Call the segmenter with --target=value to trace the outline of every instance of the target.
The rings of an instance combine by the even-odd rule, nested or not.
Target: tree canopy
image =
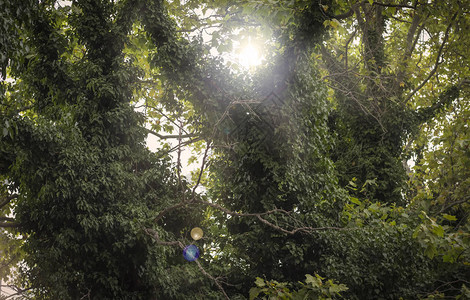
[[[39,0],[15,1],[0,0],[0,183],[0,278],[18,297],[30,299],[470,299],[470,205],[470,59],[470,4],[460,0],[424,1],[292,0],[213,1],[111,0]],[[239,65],[236,56],[244,46],[253,43],[263,49],[263,63],[255,67]],[[190,236],[195,226],[203,229],[203,236]]]

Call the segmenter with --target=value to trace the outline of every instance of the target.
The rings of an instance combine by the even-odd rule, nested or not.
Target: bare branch
[[[204,269],[198,260],[195,261],[202,273],[207,277],[212,280],[223,294],[226,299],[230,300],[230,299],[221,285],[219,281],[207,272]]]
[[[179,139],[186,138],[195,137],[198,135],[196,134],[186,134],[168,135],[162,135],[150,129],[146,128],[146,131],[150,134],[154,135],[160,138],[161,139],[170,139],[175,138]]]
[[[419,91],[432,77],[436,72],[438,68],[441,63],[441,57],[443,50],[444,47],[449,37],[449,33],[452,26],[453,22],[457,16],[456,12],[451,19],[450,23],[447,27],[443,41],[438,51],[434,67],[424,81],[420,84],[406,97],[405,102],[406,103],[413,97],[415,93]]]
[[[411,22],[406,20],[401,19],[394,16],[391,16],[389,17],[399,22],[411,24]]]
[[[461,200],[446,204],[444,204],[440,211],[437,213],[440,214],[447,211],[449,209],[455,206],[466,203],[470,201],[470,197],[465,197],[467,198],[461,199]]]
[[[192,139],[181,143],[181,144],[175,146],[167,151],[166,151],[159,153],[159,158],[160,158],[180,148],[181,147],[197,142],[204,139],[202,137],[199,137]]]
[[[192,190],[192,192],[191,199],[187,200],[186,199],[184,195],[184,191],[182,191],[183,193],[183,199],[178,203],[174,205],[170,206],[166,208],[162,211],[154,218],[154,222],[158,222],[164,215],[170,211],[186,206],[196,200],[196,190],[200,183],[205,166],[208,155],[208,152],[210,148],[210,143],[208,143],[204,154],[199,173],[198,178]],[[181,180],[179,177],[180,182],[181,184]]]
[[[407,34],[406,43],[407,46],[405,52],[404,56],[404,60],[409,58],[411,55],[414,48],[415,44],[413,41],[413,39],[420,23],[421,19],[419,14],[415,14]],[[419,37],[419,33],[418,31],[418,35]]]
[[[9,195],[4,198],[2,202],[0,202],[0,209],[9,204],[11,201],[12,200],[18,197],[18,195]]]
[[[345,69],[347,73],[348,67],[348,48],[350,43],[356,35],[357,31],[357,27],[355,27],[355,29],[353,33],[351,35],[347,41],[345,45]]]
[[[179,246],[183,248],[184,247],[182,243],[179,241],[174,241],[170,242],[162,241],[159,236],[158,232],[153,229],[149,228],[145,228],[143,229],[145,233],[154,238],[157,243],[157,244],[167,246]]]
[[[197,30],[203,30],[213,28],[218,28],[222,27],[222,24],[211,25],[207,23],[208,24],[200,24],[203,25],[199,27],[195,27],[190,29],[184,29],[178,30],[175,32],[182,33],[189,33],[193,32]]]
[[[7,261],[9,262],[5,262],[1,265],[0,266],[0,270],[2,270],[6,268],[10,269],[11,268],[11,264],[20,256],[17,254],[15,255],[14,255]]]
[[[157,217],[155,217],[153,221],[156,222],[158,222],[164,215],[170,211],[183,207],[189,204],[189,203],[185,201],[182,201],[172,206],[170,206],[166,208],[157,215]]]
[[[417,44],[421,32],[424,28],[424,21],[429,17],[429,14],[422,19],[419,14],[416,13],[414,16],[407,34],[406,43],[406,48],[402,58],[400,67],[398,67],[397,78],[396,80],[397,84],[403,81],[403,78],[405,74],[405,70],[409,60]],[[422,20],[423,24],[419,25]]]
[[[192,191],[192,197],[191,201],[194,201],[195,199],[195,192],[200,183],[205,166],[208,155],[208,152],[211,146],[209,145],[212,143],[208,142],[207,143],[206,149],[205,151],[201,165],[201,166],[197,181]]]
[[[16,222],[0,222],[0,227],[5,228],[13,228],[20,227],[21,224]]]
[[[31,299],[31,298],[23,293],[28,292],[26,291],[34,289],[33,287],[25,288],[27,289],[22,289],[14,285],[13,285],[7,284],[9,285],[0,285],[3,287],[7,287],[15,291],[16,293],[9,295],[1,299],[7,300],[5,299],[19,299],[18,296],[22,295],[20,296],[22,297],[21,299]]]
[[[228,215],[234,216],[245,217],[254,217],[267,215],[272,214],[278,212],[280,212],[287,215],[291,213],[287,211],[282,209],[275,209],[271,210],[261,213],[243,213],[232,211],[218,204],[201,200],[196,200],[196,203],[212,207]]]
[[[185,197],[184,186],[181,177],[181,157],[182,149],[181,145],[182,139],[180,136],[178,139],[178,143],[177,160],[177,174],[179,185],[180,185],[183,199],[182,198],[183,203],[185,201]],[[179,127],[179,134],[181,137],[182,131],[182,127]]]
[[[403,8],[416,9],[417,3],[416,1],[415,6],[413,6],[402,4],[391,4],[376,2],[371,3],[374,5],[388,7]]]
[[[241,213],[232,211],[218,204],[204,201],[198,199],[197,203],[212,207],[229,215],[241,217],[255,217],[263,223],[274,229],[287,234],[293,235],[299,232],[310,233],[314,231],[329,230],[345,230],[350,228],[334,227],[308,227],[310,226],[295,228],[292,230],[287,230],[279,226],[274,224],[263,218],[263,216],[270,215],[276,213],[281,213],[286,215],[290,215],[291,213],[287,211],[280,209],[275,209],[261,213]]]
[[[147,104],[142,105],[147,108],[149,108],[156,111],[167,119],[173,124],[179,128],[180,129],[187,134],[190,134],[183,128],[185,127],[180,124],[178,124],[164,112],[163,111],[163,110],[153,106]],[[140,105],[139,107],[141,107]]]
[[[335,227],[302,227],[296,228],[292,230],[287,230],[280,227],[270,222],[258,215],[257,218],[263,223],[277,230],[287,234],[292,235],[296,234],[298,232],[310,233],[314,231],[329,230],[345,230],[349,228]]]
[[[157,243],[157,244],[165,246],[177,246],[181,248],[182,249],[184,249],[184,244],[180,241],[173,241],[169,242],[161,240],[159,235],[157,231],[153,229],[149,228],[144,228],[144,232],[153,238],[154,238]],[[230,299],[221,285],[219,281],[206,271],[205,270],[202,266],[198,260],[195,261],[198,266],[198,267],[205,276],[212,280],[223,294],[226,299]]]

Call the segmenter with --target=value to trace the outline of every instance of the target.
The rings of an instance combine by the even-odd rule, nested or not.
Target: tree
[[[171,299],[246,298],[255,280],[261,294],[334,296],[337,292],[349,299],[415,298],[445,291],[451,297],[465,292],[468,275],[468,227],[467,136],[463,129],[468,128],[468,59],[458,65],[467,48],[468,7],[457,1],[448,1],[445,9],[440,5],[417,2],[358,2],[256,1],[227,2],[122,0],[118,1],[82,0],[69,5],[54,1],[31,1],[24,5],[1,2],[3,24],[1,55],[2,84],[1,113],[2,134],[0,169],[3,183],[0,206],[2,228],[7,228],[11,257],[23,262],[17,283],[23,294],[39,299]],[[253,75],[236,69],[211,54],[212,45],[221,53],[230,52],[230,39],[237,33],[244,36],[271,35],[270,61]],[[182,176],[182,147],[189,145],[201,157],[198,168],[189,179]],[[202,248],[202,259],[185,263],[180,250],[190,242]],[[206,228],[203,240],[191,242],[188,231],[196,225]],[[157,137],[162,144],[154,154],[144,144],[147,133]],[[414,172],[402,163],[415,156]],[[437,165],[449,165],[450,172],[435,171]],[[203,31],[214,28],[209,44]],[[175,152],[176,164],[169,162]]]
[[[151,299],[157,295],[163,281],[155,275],[163,273],[165,258],[172,251],[160,251],[141,228],[151,226],[156,208],[180,193],[166,160],[159,160],[144,147],[145,130],[141,126],[143,120],[130,104],[137,71],[124,59],[123,48],[138,8],[131,2],[122,3],[118,6],[98,1],[83,1],[70,7],[56,7],[58,3],[50,2],[38,3],[30,2],[27,11],[31,18],[30,23],[19,23],[20,31],[13,31],[24,40],[23,48],[11,50],[16,54],[26,51],[20,66],[10,65],[11,74],[16,82],[4,84],[2,122],[9,130],[3,132],[2,147],[2,172],[7,179],[6,196],[15,195],[14,217],[25,240],[23,248],[26,252],[23,285],[31,290],[37,298]],[[198,217],[195,213],[194,219],[186,217],[179,223],[191,222]],[[23,102],[29,103],[27,108],[17,108]],[[6,14],[13,12],[18,8],[13,6]]]

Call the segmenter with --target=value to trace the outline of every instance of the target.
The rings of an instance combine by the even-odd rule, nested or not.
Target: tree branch
[[[327,12],[324,13],[330,18],[340,20],[345,19],[351,17],[354,13],[356,8],[363,3],[365,3],[365,1],[360,1],[362,2],[358,2],[351,6],[351,7],[348,11],[341,14],[335,15],[330,14]],[[321,6],[320,7],[320,8],[323,12],[324,11]],[[321,1],[320,4],[321,5]]]
[[[387,7],[404,8],[416,9],[417,3],[416,1],[415,6],[406,5],[402,4],[390,4],[377,2],[373,2],[372,5],[382,6]]]
[[[205,151],[201,165],[201,166],[197,181],[192,191],[192,197],[191,201],[194,201],[195,199],[195,192],[200,183],[204,169],[207,157],[208,157],[208,152],[210,148],[210,142],[207,142],[206,150]]]
[[[182,191],[183,195],[183,200],[178,203],[172,206],[170,206],[166,208],[162,211],[154,218],[154,222],[158,222],[164,215],[170,211],[183,207],[193,202],[195,202],[196,199],[195,194],[196,190],[200,183],[204,169],[207,157],[208,157],[208,151],[210,148],[210,143],[208,143],[205,151],[201,165],[201,168],[198,177],[197,181],[194,186],[192,190],[192,194],[191,197],[192,198],[187,201],[184,196],[184,191]]]
[[[15,220],[14,218],[6,217],[0,217],[0,221],[14,222]]]
[[[270,215],[276,213],[282,213],[286,215],[290,215],[290,212],[280,209],[275,209],[261,213],[243,213],[235,212],[223,207],[218,204],[200,200],[196,203],[212,207],[227,214],[232,216],[245,217],[255,217],[263,223],[274,229],[287,234],[293,235],[299,232],[310,233],[314,231],[327,230],[345,230],[349,228],[337,227],[329,227],[331,226],[323,227],[310,227],[308,226],[295,228],[291,230],[287,230],[279,226],[274,224],[263,218],[266,215]]]
[[[200,263],[199,260],[197,260],[195,261],[198,266],[198,267],[205,276],[212,280],[223,294],[226,299],[230,300],[229,296],[228,296],[218,280],[211,275],[207,272],[205,270]]]
[[[11,202],[11,200],[12,200],[18,197],[17,195],[11,195],[6,197],[5,197],[1,203],[0,201],[0,209],[2,208]]]
[[[173,124],[187,134],[189,134],[184,128],[184,126],[178,124],[171,118],[165,113],[164,113],[162,109],[158,109],[157,107],[151,106],[146,103],[146,104],[142,105],[147,108],[150,108],[156,111],[166,118],[167,119]]]
[[[181,33],[189,33],[193,32],[197,30],[204,30],[212,28],[218,28],[222,27],[222,24],[215,24],[213,25],[208,23],[206,24],[201,24],[201,26],[200,27],[196,27],[189,29],[184,29],[176,30],[176,32]]]
[[[22,289],[14,285],[2,285],[2,287],[7,287],[15,291],[16,293],[9,295],[1,299],[5,300],[10,299],[32,299],[28,296],[23,294],[25,293],[24,292],[34,289],[34,287],[30,287],[25,289]],[[17,297],[21,295],[23,297],[19,298]]]
[[[20,223],[14,222],[0,222],[0,227],[3,228],[13,228],[20,227],[21,225]]]
[[[157,244],[165,246],[178,246],[182,249],[184,249],[184,244],[180,241],[173,241],[169,242],[161,240],[159,235],[157,231],[153,229],[149,228],[143,228],[144,232],[153,238],[154,238],[157,243]],[[195,261],[198,266],[198,267],[203,274],[214,282],[218,288],[223,294],[225,298],[230,300],[230,299],[221,285],[219,281],[207,272],[202,266],[198,260]]]
[[[411,55],[413,51],[415,44],[413,41],[415,34],[421,20],[419,14],[415,14],[407,34],[406,43],[406,48],[403,61],[404,60],[408,59]]]
[[[447,211],[449,209],[457,205],[463,204],[470,201],[470,197],[467,197],[458,201],[453,202],[446,205],[444,204],[438,213],[439,214],[440,214]]]
[[[443,50],[444,47],[449,37],[449,33],[452,26],[453,22],[457,16],[456,12],[452,17],[450,22],[448,26],[447,27],[443,41],[439,49],[434,67],[430,73],[421,84],[418,85],[406,98],[404,102],[405,103],[407,103],[414,95],[417,92],[429,81],[436,72],[438,68],[441,63],[441,57]]]
[[[350,43],[353,39],[355,36],[357,32],[357,27],[355,27],[355,29],[353,33],[351,35],[347,41],[345,45],[345,70],[347,73],[348,69],[348,48]]]
[[[396,84],[398,87],[403,80],[405,74],[405,70],[408,64],[408,60],[410,59],[413,52],[417,44],[420,34],[424,27],[424,20],[420,27],[419,25],[422,19],[417,12],[412,20],[410,27],[407,33],[406,42],[406,48],[398,68],[397,75]],[[429,15],[424,18],[425,21]]]
[[[202,137],[198,137],[193,139],[192,139],[185,142],[180,143],[182,144],[177,145],[169,150],[159,153],[159,158],[160,158],[180,148],[181,147],[197,142],[203,139]]]
[[[166,242],[161,240],[159,235],[158,232],[153,229],[149,228],[145,228],[143,229],[145,233],[154,238],[157,243],[157,244],[167,246],[177,246],[184,247],[182,243],[179,241]]]
[[[156,136],[160,138],[161,139],[167,139],[176,138],[180,139],[185,138],[195,137],[198,135],[196,134],[186,134],[168,135],[162,135],[150,129],[146,128],[145,128],[148,133]]]

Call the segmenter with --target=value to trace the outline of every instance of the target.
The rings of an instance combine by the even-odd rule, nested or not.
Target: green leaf
[[[306,276],[306,278],[305,282],[308,284],[312,283],[316,281],[315,277],[311,276],[313,275],[308,274],[304,275]]]
[[[256,276],[255,284],[259,287],[264,287],[266,285],[265,280],[261,279],[263,278],[257,277]]]
[[[432,231],[438,236],[441,237],[445,236],[444,235],[444,230],[442,226],[438,225],[436,227],[435,225]]]
[[[426,249],[425,250],[424,254],[431,259],[436,255],[437,251],[434,245],[428,245]]]
[[[443,217],[448,220],[451,221],[456,221],[457,219],[455,216],[446,214],[443,214]]]
[[[362,203],[359,199],[354,197],[350,197],[350,201],[355,204],[359,205],[363,204]]]
[[[249,294],[249,299],[252,300],[253,300],[260,294],[261,290],[261,289],[253,287],[253,288],[250,289]]]

